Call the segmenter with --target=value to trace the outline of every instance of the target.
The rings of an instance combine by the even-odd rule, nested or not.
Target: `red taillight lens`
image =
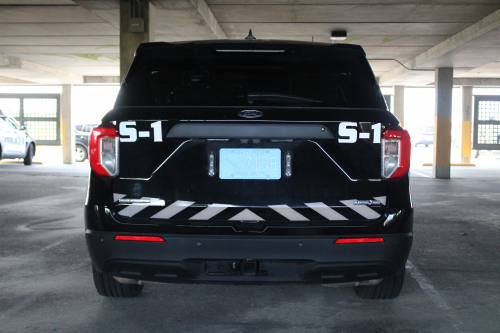
[[[410,167],[411,147],[411,140],[408,131],[400,128],[389,128],[384,132],[384,136],[382,140],[382,177],[388,179],[394,179],[402,177],[408,172]]]
[[[110,124],[106,124],[93,128],[89,138],[89,159],[92,170],[96,172],[99,176],[112,177],[117,175],[119,171],[118,156],[118,148],[119,136],[114,125]]]
[[[380,237],[371,237],[365,238],[367,237],[363,238],[340,238],[335,241],[334,244],[341,244],[360,243],[383,243],[384,239]]]
[[[127,241],[138,241],[157,242],[164,242],[166,241],[162,238],[157,236],[141,236],[121,235],[117,235],[115,238],[115,240]]]

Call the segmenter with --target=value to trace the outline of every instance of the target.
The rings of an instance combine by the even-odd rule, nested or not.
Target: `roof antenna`
[[[250,28],[248,36],[244,39],[246,40],[253,40],[257,39],[252,35],[252,31]]]

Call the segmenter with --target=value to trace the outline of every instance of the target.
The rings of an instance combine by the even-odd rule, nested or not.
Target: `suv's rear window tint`
[[[310,52],[300,55],[289,52],[218,52],[215,48],[213,54],[177,55],[172,52],[168,57],[148,58],[138,59],[127,76],[127,85],[122,87],[115,106],[259,106],[263,105],[280,106],[375,108],[385,109],[385,103],[366,61],[355,52],[349,52],[356,57],[313,57]]]

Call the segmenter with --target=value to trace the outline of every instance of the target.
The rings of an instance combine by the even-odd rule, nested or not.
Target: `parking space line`
[[[424,174],[411,170],[409,171],[412,172],[416,174],[427,178],[432,178],[429,176]]]
[[[45,251],[58,246],[71,240],[70,238],[68,239],[64,239],[53,243],[44,247],[39,250],[41,252]]]
[[[461,331],[458,326],[459,321],[452,308],[439,293],[434,287],[429,279],[412,263],[408,260],[406,264],[406,268],[410,274],[416,281],[420,287],[424,292],[432,301],[438,309],[446,311],[446,314],[451,321],[454,328],[459,332]]]
[[[4,320],[6,318],[11,315],[23,310],[36,302],[39,296],[36,294],[34,294],[19,303],[6,311],[2,314],[0,316],[0,321]]]
[[[414,265],[408,260],[406,264],[406,268],[410,273],[410,274],[417,282],[421,288],[431,299],[435,303],[438,308],[445,310],[451,310],[451,308],[446,302],[439,294],[425,275]]]

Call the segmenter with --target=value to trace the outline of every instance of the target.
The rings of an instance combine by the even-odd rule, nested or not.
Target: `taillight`
[[[411,141],[408,131],[400,128],[393,128],[389,127],[384,133],[382,141],[382,177],[388,179],[395,179],[403,176],[410,170]]]
[[[118,154],[118,150],[119,136],[114,125],[110,124],[106,124],[93,128],[89,139],[89,158],[91,169],[99,175],[99,176],[112,177],[117,175],[119,171]]]

